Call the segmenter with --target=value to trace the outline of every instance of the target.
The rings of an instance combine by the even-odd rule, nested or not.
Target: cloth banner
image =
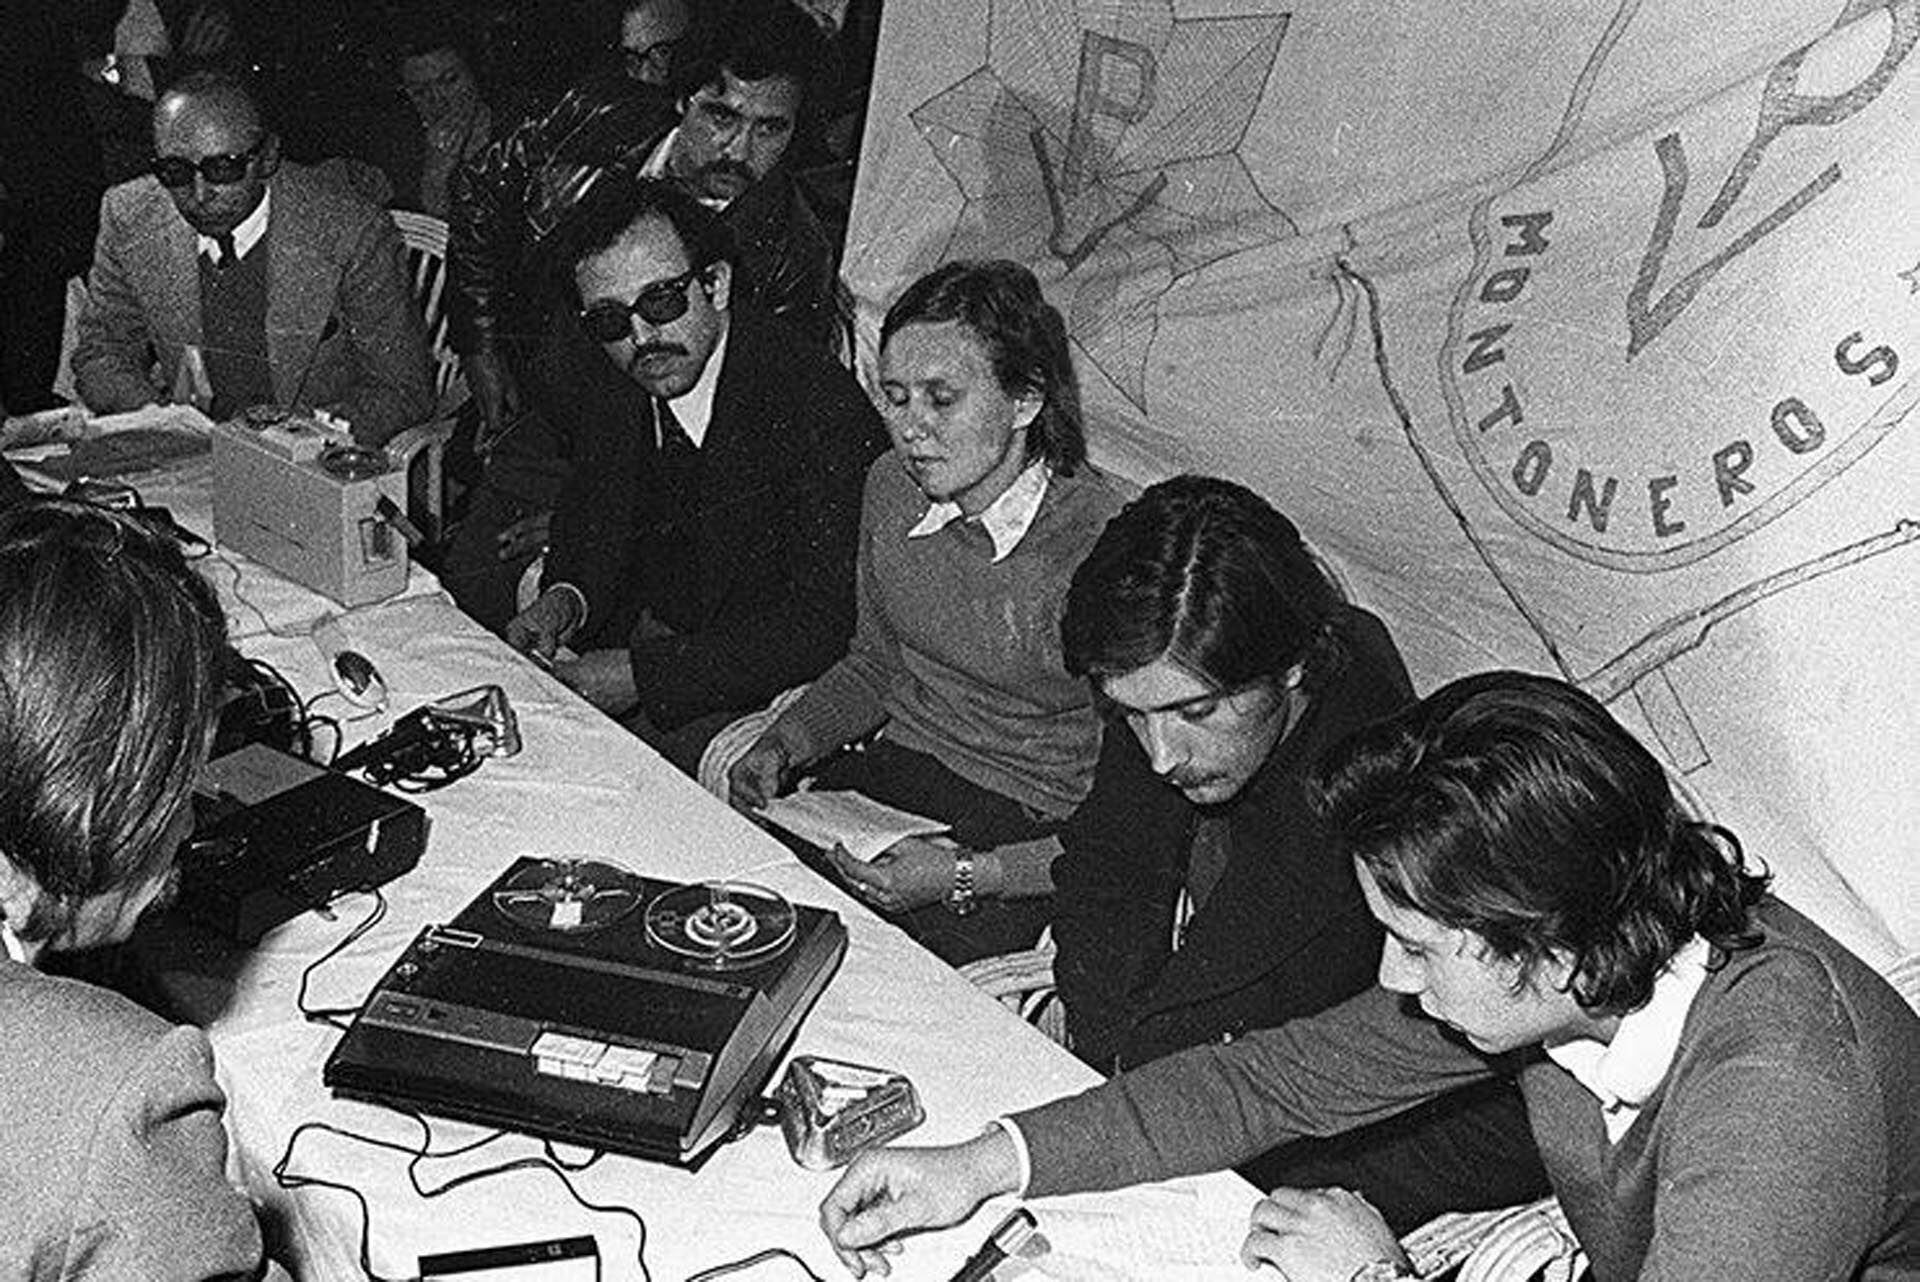
[[[950,256],[1006,256],[1029,263],[1069,321],[1098,462],[1142,481],[1188,469],[1236,477],[1273,499],[1337,567],[1353,597],[1386,618],[1421,688],[1491,665],[1558,673],[1590,690],[1662,755],[1699,809],[1735,830],[1787,896],[1876,963],[1920,947],[1920,448],[1920,56],[1920,1],[1752,4],[1750,0],[1407,4],[1371,0],[951,0],[886,8],[845,265],[869,360],[878,315],[902,285]]]

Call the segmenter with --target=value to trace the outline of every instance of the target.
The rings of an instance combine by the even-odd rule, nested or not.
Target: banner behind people
[[[1290,513],[1400,640],[1419,688],[1492,664],[1559,673],[1594,693],[1665,755],[1700,804],[1780,874],[1782,889],[1873,961],[1920,947],[1920,898],[1910,891],[1920,832],[1920,381],[1920,1],[1395,4],[1381,0],[960,0],[886,10],[847,254],[847,273],[868,324],[906,281],[948,256],[1014,256],[1030,264],[1071,323],[1098,461],[1141,479],[1192,469],[1243,479]]]

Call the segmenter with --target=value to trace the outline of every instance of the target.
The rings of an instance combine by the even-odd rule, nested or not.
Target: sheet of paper
[[[767,820],[824,849],[839,844],[858,860],[870,861],[898,841],[909,836],[929,836],[947,832],[950,825],[878,803],[856,791],[802,791],[772,800],[758,813]]]

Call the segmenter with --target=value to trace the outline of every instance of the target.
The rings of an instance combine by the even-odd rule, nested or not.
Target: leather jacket
[[[615,70],[597,74],[569,89],[549,110],[530,116],[463,166],[450,184],[448,335],[456,352],[502,349],[510,337],[538,338],[547,289],[542,280],[541,246],[593,185],[610,174],[636,173],[679,118],[666,91],[633,81]],[[739,242],[738,276],[745,299],[830,344],[839,338],[835,248],[782,165],[730,204],[724,216]]]

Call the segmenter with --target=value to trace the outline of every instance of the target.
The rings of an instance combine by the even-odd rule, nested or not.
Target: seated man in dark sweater
[[[564,643],[580,653],[553,664],[562,680],[692,773],[707,739],[730,719],[817,675],[842,655],[854,623],[854,569],[863,477],[885,440],[878,416],[850,373],[780,322],[739,303],[734,294],[736,249],[728,226],[675,183],[608,179],[584,200],[561,234],[576,310],[556,317],[550,412],[567,418],[580,441],[576,461],[555,512],[542,594],[507,625],[508,642],[549,661]]]
[[[1072,1049],[1103,1073],[1124,1070],[1200,1043],[1225,1041],[1333,1006],[1370,985],[1383,934],[1367,910],[1350,863],[1309,808],[1303,784],[1310,764],[1345,735],[1412,702],[1409,678],[1389,635],[1375,616],[1345,603],[1287,518],[1243,486],[1189,475],[1155,485],[1111,522],[1075,576],[1061,625],[1067,664],[1092,681],[1109,716],[1092,791],[1062,833],[1055,908],[1056,974]],[[1404,1230],[1442,1211],[1501,1205],[1538,1196],[1546,1184],[1513,1084],[1496,1082],[1481,1091],[1333,1141],[1291,1148],[1242,1168],[1260,1186],[1337,1184],[1361,1189]]]
[[[1767,891],[1731,833],[1686,813],[1658,760],[1586,693],[1552,678],[1497,671],[1463,679],[1341,743],[1309,777],[1312,808],[1353,863],[1368,910],[1387,931],[1376,987],[1325,1013],[1165,1058],[1082,1094],[1017,1115],[961,1146],[863,1153],[822,1205],[822,1225],[856,1277],[885,1263],[878,1247],[890,1237],[960,1219],[987,1196],[1017,1190],[1036,1198],[1126,1185],[1218,1168],[1287,1138],[1329,1134],[1397,1112],[1515,1065],[1552,1185],[1595,1278],[1616,1282],[1895,1282],[1920,1272],[1920,1019],[1885,979]],[[1238,1258],[1296,1282],[1372,1282],[1414,1276],[1377,1211],[1343,1187],[1279,1191],[1256,1206]]]

